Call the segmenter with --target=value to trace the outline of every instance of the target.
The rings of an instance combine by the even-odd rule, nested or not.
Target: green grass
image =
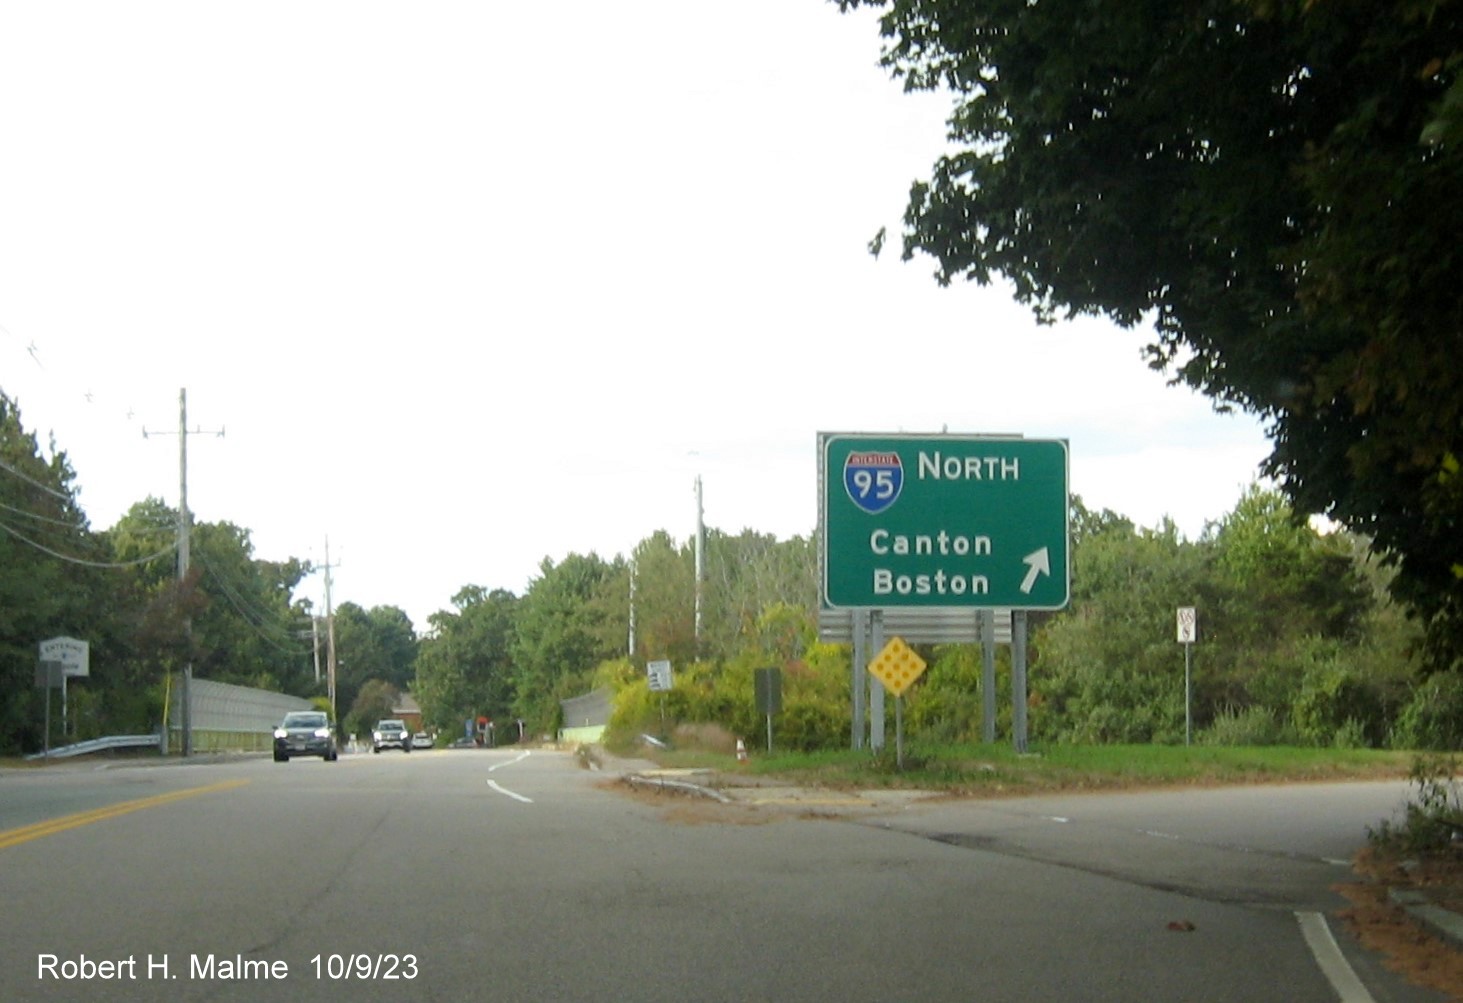
[[[790,783],[839,788],[905,787],[948,791],[957,794],[1007,795],[1062,790],[1109,790],[1145,787],[1219,785],[1406,777],[1416,755],[1410,752],[1355,749],[1347,750],[1275,746],[1259,747],[1163,746],[1157,745],[1047,746],[1019,756],[1008,745],[907,747],[903,770],[897,768],[892,746],[876,756],[866,751],[841,750],[810,753],[753,754],[745,765],[726,755],[685,751],[657,753],[654,758],[666,767],[712,768],[731,777],[774,778]]]

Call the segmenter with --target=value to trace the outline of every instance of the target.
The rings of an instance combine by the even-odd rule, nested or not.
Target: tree
[[[1183,675],[1175,673],[1174,610],[1177,605],[1194,605],[1210,610],[1215,604],[1206,588],[1208,558],[1206,549],[1184,541],[1170,521],[1156,530],[1138,530],[1126,521],[1114,519],[1086,532],[1073,552],[1073,596],[1070,608],[1040,626],[1032,645],[1032,730],[1039,736],[1083,742],[1175,740],[1184,736]]]
[[[359,687],[343,723],[347,734],[368,736],[377,721],[394,717],[399,695],[397,688],[387,681],[379,679],[369,679]]]
[[[1043,321],[1083,313],[1156,326],[1151,361],[1225,406],[1244,406],[1266,419],[1275,445],[1266,470],[1280,481],[1297,513],[1324,513],[1373,540],[1399,564],[1396,592],[1429,618],[1436,659],[1444,665],[1463,656],[1463,563],[1453,527],[1463,512],[1463,397],[1457,220],[1463,216],[1463,5],[1456,0],[1199,0],[1183,4],[1102,0],[1030,3],[1023,0],[838,0],[840,8],[881,7],[885,65],[911,89],[949,88],[958,101],[949,123],[953,149],[912,189],[904,218],[903,255],[933,255],[939,281],[1007,279]]]
[[[677,664],[687,663],[696,657],[695,623],[695,572],[694,554],[689,544],[678,547],[666,531],[658,531],[640,542],[634,550],[632,565],[635,582],[634,598],[637,658],[646,659],[669,659]]]
[[[1215,575],[1245,601],[1247,624],[1232,623],[1231,629],[1253,642],[1290,634],[1356,640],[1371,604],[1371,594],[1355,563],[1351,544],[1344,534],[1322,535],[1308,525],[1298,522],[1284,499],[1277,492],[1252,485],[1232,510],[1212,530],[1216,554]]]
[[[196,648],[195,676],[243,685],[306,695],[313,685],[313,666],[308,635],[309,615],[305,608],[292,605],[292,593],[308,569],[294,557],[281,563],[255,560],[250,531],[228,522],[196,524],[192,529],[190,565],[198,567],[197,587],[208,602],[195,617],[192,627]]]
[[[454,731],[461,727],[466,718],[482,715],[494,720],[507,719],[514,697],[512,651],[517,597],[508,590],[487,590],[477,586],[465,586],[452,599],[456,612],[441,611],[430,616],[431,634],[421,642],[415,668],[413,692],[423,710],[424,718],[436,728]]]
[[[351,706],[362,686],[369,680],[383,680],[397,690],[405,690],[414,676],[417,644],[413,627],[407,613],[395,606],[377,606],[367,610],[353,602],[343,602],[335,610],[335,634],[338,663],[337,680],[337,701],[339,706]]]
[[[512,653],[515,675],[515,712],[537,729],[551,726],[558,718],[558,700],[575,695],[586,684],[597,665],[622,651],[624,618],[616,618],[610,632],[610,614],[602,595],[605,586],[621,577],[622,570],[595,555],[572,554],[556,565],[547,558],[540,564],[540,576],[534,580],[520,602]]]
[[[56,635],[87,637],[94,595],[98,590],[95,565],[105,563],[108,554],[89,528],[73,489],[75,474],[65,453],[52,446],[50,460],[44,459],[35,436],[22,426],[18,405],[0,391],[0,753],[39,748],[42,744],[44,691],[34,685],[39,642]]]
[[[707,579],[705,584],[704,635],[710,642],[710,649],[730,657],[757,629],[757,624],[769,609],[790,604],[814,611],[818,594],[817,551],[813,541],[799,536],[780,542],[774,536],[745,529],[735,537],[713,529],[707,533]]]

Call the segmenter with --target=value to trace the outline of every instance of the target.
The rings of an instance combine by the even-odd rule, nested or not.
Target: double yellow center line
[[[0,850],[74,828],[137,811],[204,794],[225,791],[248,784],[250,780],[232,780],[119,803],[87,811],[64,816],[0,832]]]

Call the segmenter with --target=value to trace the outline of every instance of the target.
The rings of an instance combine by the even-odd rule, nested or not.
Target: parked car
[[[373,731],[373,753],[378,753],[384,748],[398,748],[405,752],[410,753],[412,746],[411,733],[404,722],[398,719],[385,719],[378,721]]]
[[[296,711],[287,713],[281,723],[274,731],[274,761],[287,762],[291,756],[319,756],[328,763],[338,760],[338,749],[334,730],[327,714],[322,711]]]
[[[419,749],[432,749],[436,743],[433,735],[425,731],[419,731],[414,734],[412,741],[412,747]]]

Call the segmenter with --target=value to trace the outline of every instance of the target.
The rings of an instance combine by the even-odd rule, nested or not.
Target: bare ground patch
[[[1416,984],[1446,993],[1452,999],[1463,1000],[1463,951],[1417,921],[1389,897],[1392,888],[1425,892],[1431,902],[1463,914],[1463,858],[1456,852],[1444,852],[1417,859],[1401,859],[1369,847],[1358,853],[1354,868],[1363,881],[1336,885],[1336,889],[1351,905],[1337,914],[1364,947],[1383,955],[1387,966]]]
[[[663,819],[668,822],[687,825],[723,824],[728,825],[764,825],[778,820],[782,816],[758,810],[755,806],[723,803],[696,793],[672,787],[631,783],[627,778],[605,780],[600,784],[601,788],[661,810]]]

